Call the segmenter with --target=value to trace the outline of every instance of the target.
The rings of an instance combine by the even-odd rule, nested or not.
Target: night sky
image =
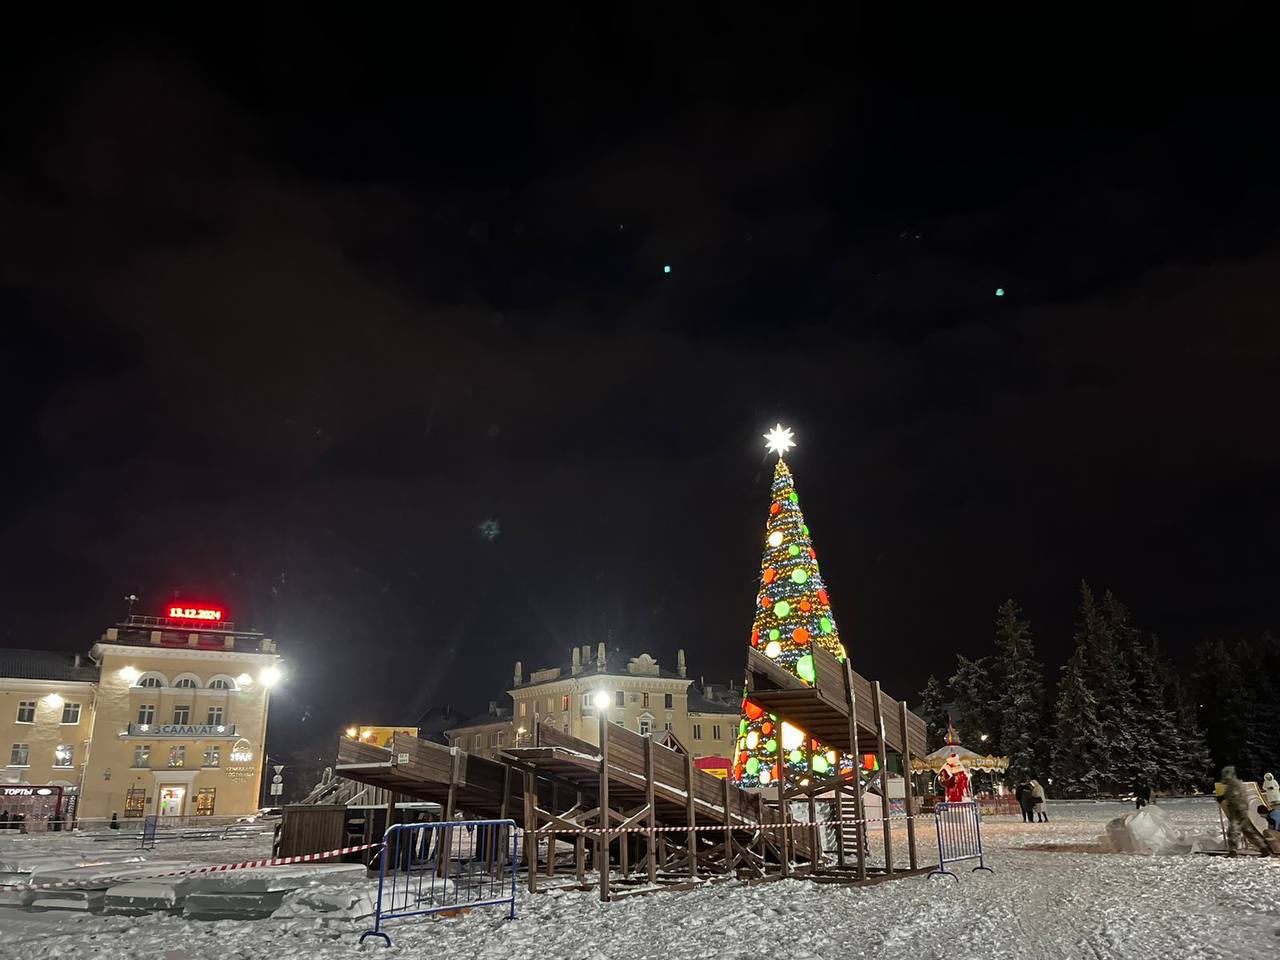
[[[911,699],[930,672],[950,673],[954,652],[986,653],[996,605],[1011,595],[1024,605],[1051,669],[1068,656],[1079,579],[1114,590],[1184,663],[1197,640],[1280,628],[1277,398],[1280,159],[1273,84],[1251,82],[1200,21],[1174,37],[1060,25],[782,23],[729,13],[644,7],[632,19],[568,20],[543,7],[497,24],[256,22],[226,35],[143,29],[30,35],[4,66],[0,223],[0,645],[85,650],[139,593],[137,612],[160,613],[171,596],[215,601],[279,641],[289,677],[272,705],[274,751],[326,738],[348,722],[410,722],[433,704],[478,712],[509,685],[513,663],[558,664],[575,644],[607,642],[671,665],[682,646],[695,676],[739,678],[752,620],[772,466],[760,435],[779,420],[797,431],[790,463],[854,668]]]

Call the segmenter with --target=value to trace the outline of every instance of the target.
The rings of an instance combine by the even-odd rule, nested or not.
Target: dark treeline
[[[928,721],[930,749],[943,744],[948,717],[954,721],[962,743],[971,749],[1010,757],[1008,779],[1051,778],[1059,797],[1131,793],[1139,784],[1174,792],[1206,790],[1220,766],[1233,763],[1245,779],[1258,779],[1280,765],[1280,733],[1269,718],[1280,673],[1280,644],[1269,635],[1231,645],[1215,640],[1201,643],[1190,682],[1184,681],[1160,649],[1157,637],[1133,626],[1128,609],[1108,590],[1099,601],[1083,582],[1072,656],[1061,670],[1055,687],[1046,683],[1043,666],[1036,656],[1031,625],[1013,599],[996,611],[994,652],[976,659],[958,655],[955,672],[945,683],[932,676],[922,693],[919,713]]]

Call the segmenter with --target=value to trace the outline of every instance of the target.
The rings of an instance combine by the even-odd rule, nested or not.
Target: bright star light
[[[766,446],[768,451],[776,453],[781,457],[794,445],[793,432],[790,428],[784,428],[779,422],[770,432],[763,435],[767,442]]]

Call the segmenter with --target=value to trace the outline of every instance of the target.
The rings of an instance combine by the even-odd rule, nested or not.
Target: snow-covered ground
[[[971,874],[960,864],[961,881],[918,877],[862,888],[789,881],[747,886],[727,880],[687,892],[663,892],[602,906],[593,894],[566,891],[520,896],[518,921],[507,923],[495,909],[452,919],[411,919],[388,927],[396,942],[391,951],[371,940],[361,951],[356,942],[368,922],[351,917],[360,909],[345,907],[371,888],[371,882],[343,870],[292,875],[280,906],[269,919],[204,921],[163,914],[126,917],[62,911],[38,913],[0,906],[0,956],[25,958],[243,958],[247,960],[323,960],[357,954],[515,960],[658,958],[828,958],[833,956],[999,958],[1273,958],[1280,943],[1280,911],[1274,894],[1280,882],[1280,860],[1199,856],[1157,857],[1074,851],[1094,847],[1109,820],[1129,810],[1120,803],[1050,805],[1051,823],[1031,825],[996,816],[983,821],[992,874]],[[1170,801],[1160,805],[1180,827],[1216,832],[1219,820],[1213,800]],[[209,858],[206,850],[176,847],[159,852],[167,860]],[[26,853],[61,843],[86,846],[80,839],[51,837],[27,842]],[[12,841],[0,841],[0,863],[13,857]],[[921,856],[929,854],[932,829],[922,830]],[[264,855],[254,848],[221,859]]]

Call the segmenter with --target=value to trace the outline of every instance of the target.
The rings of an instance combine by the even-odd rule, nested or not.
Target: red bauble
[[[764,709],[748,699],[744,699],[743,704],[743,711],[748,720],[755,721],[764,715]]]
[[[781,512],[782,507],[780,503],[775,502],[771,504],[770,511],[770,515],[776,515]]]
[[[759,644],[759,634],[758,630],[753,630],[751,637],[751,642],[753,647],[757,647]]]
[[[796,628],[793,632],[792,636],[793,642],[799,645],[806,645],[809,643],[810,635],[806,629],[802,628]]]
[[[827,593],[825,589],[821,589],[817,592],[817,596],[820,602],[825,605],[829,605],[829,601]]]
[[[760,600],[760,604],[767,609],[772,605],[773,601],[768,595],[762,594]]]
[[[813,548],[809,548],[809,554],[812,560],[816,560],[816,552]]]
[[[807,612],[811,610],[811,604],[806,600],[802,600],[799,605],[799,609],[803,612]]]
[[[772,583],[776,576],[776,570],[771,567],[765,569],[763,576],[764,582],[767,584]]]

